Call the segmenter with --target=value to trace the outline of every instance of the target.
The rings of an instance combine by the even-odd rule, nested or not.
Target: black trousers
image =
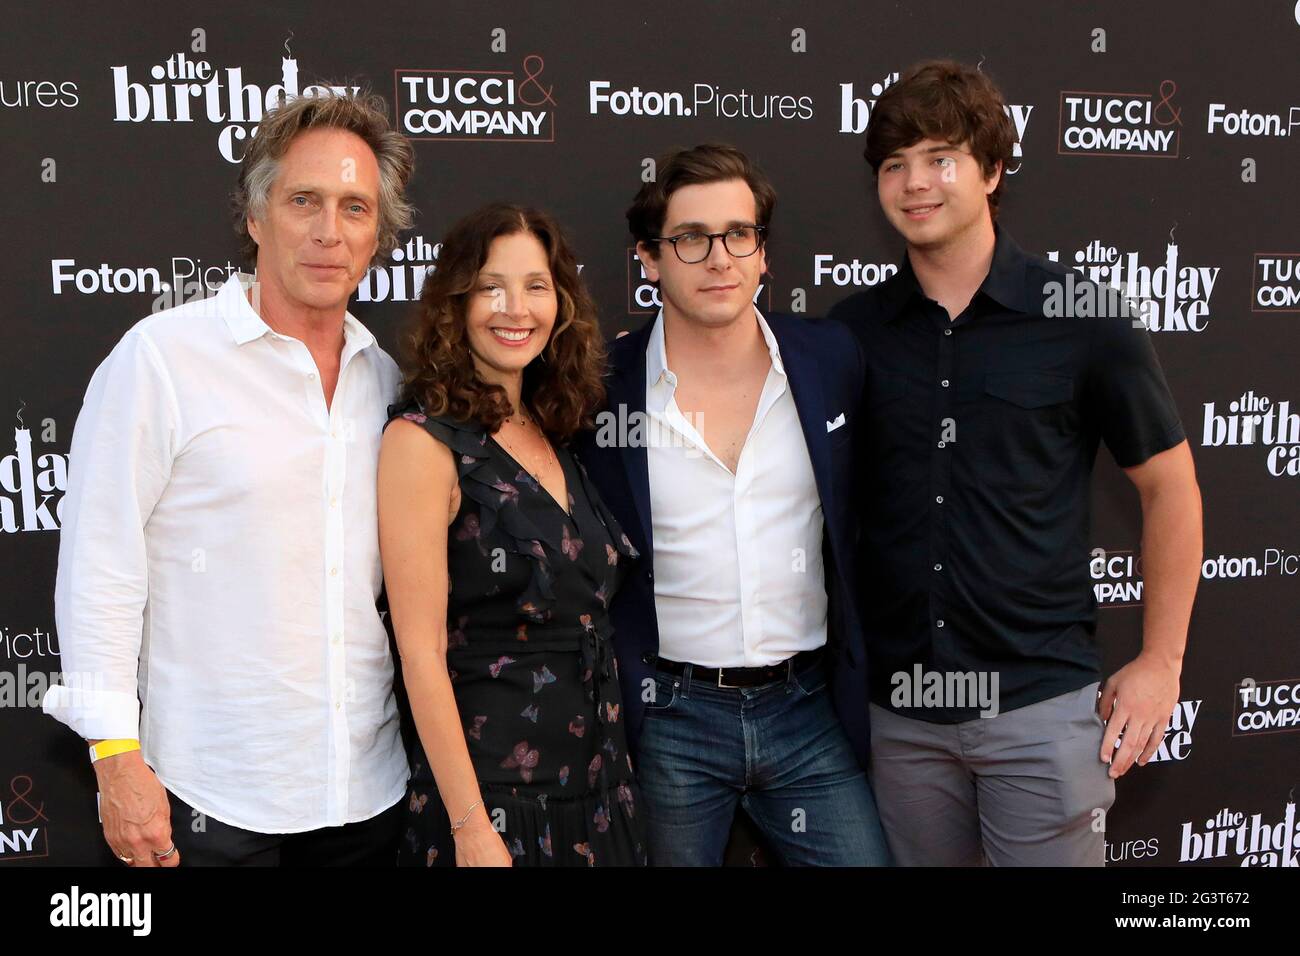
[[[394,867],[403,816],[403,800],[370,819],[345,825],[289,834],[259,833],[228,825],[199,812],[170,792],[172,837],[181,855],[181,866],[378,867]]]

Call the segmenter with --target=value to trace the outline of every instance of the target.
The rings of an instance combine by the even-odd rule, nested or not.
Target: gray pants
[[[870,706],[872,747],[871,781],[889,846],[898,865],[1103,866],[1105,817],[1115,798],[1114,782],[1098,756],[1105,726],[1096,712],[1097,682],[1078,690],[995,716],[947,725],[903,717],[874,704]]]

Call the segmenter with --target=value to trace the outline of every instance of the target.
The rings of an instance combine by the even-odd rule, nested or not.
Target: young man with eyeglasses
[[[661,160],[656,179],[644,185],[626,214],[646,276],[659,287],[663,307],[652,323],[612,343],[607,411],[579,451],[592,477],[644,559],[611,606],[631,744],[649,826],[651,862],[656,865],[720,865],[737,806],[745,808],[783,864],[792,865],[872,865],[888,861],[882,831],[864,772],[867,738],[862,646],[853,595],[852,421],[861,391],[862,363],[853,336],[840,326],[760,312],[754,303],[766,265],[765,239],[776,197],[769,181],[741,152],[729,146],[701,145]],[[611,422],[632,422],[632,431],[620,435]]]

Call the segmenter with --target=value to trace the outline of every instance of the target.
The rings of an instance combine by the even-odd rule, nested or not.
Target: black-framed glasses
[[[710,256],[714,239],[722,239],[726,251],[733,257],[744,258],[754,254],[762,245],[762,235],[767,227],[757,225],[735,226],[721,233],[686,232],[673,237],[655,237],[655,241],[672,243],[678,259],[687,265],[703,261]]]

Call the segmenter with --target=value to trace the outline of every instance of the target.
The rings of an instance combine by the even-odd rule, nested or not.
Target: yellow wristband
[[[90,758],[93,762],[108,757],[140,749],[140,745],[138,739],[108,739],[99,742],[89,748]]]

